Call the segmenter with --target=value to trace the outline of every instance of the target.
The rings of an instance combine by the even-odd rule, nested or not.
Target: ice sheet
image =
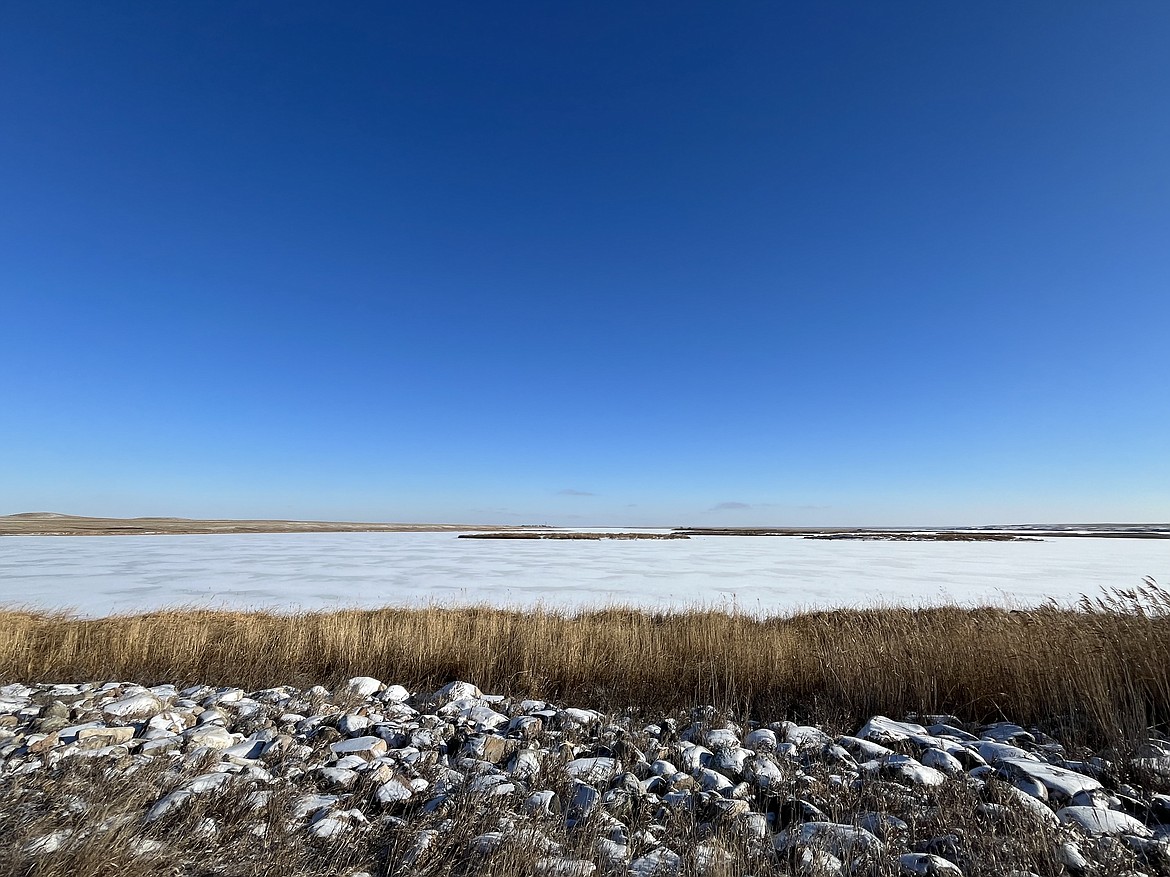
[[[666,541],[506,541],[457,539],[454,533],[345,533],[321,534],[0,538],[0,604],[75,611],[92,616],[178,605],[246,607],[292,610],[348,606],[486,603],[499,606],[543,605],[570,608],[612,603],[676,609],[697,604],[735,607],[754,613],[786,612],[804,608],[939,602],[1036,604],[1050,597],[1065,602],[1112,587],[1134,587],[1145,575],[1170,583],[1170,541],[1068,537],[1026,542],[909,542],[825,541],[783,537],[703,537]]]

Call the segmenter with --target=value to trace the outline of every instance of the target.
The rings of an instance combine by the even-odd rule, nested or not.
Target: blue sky
[[[1170,519],[1170,4],[1159,2],[805,3],[5,4],[0,22],[0,511],[638,525],[921,524]]]

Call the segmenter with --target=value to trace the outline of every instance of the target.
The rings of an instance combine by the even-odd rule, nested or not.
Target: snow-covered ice
[[[1148,576],[1170,583],[1170,541],[1150,539],[1068,537],[1016,542],[922,542],[828,541],[783,537],[714,536],[665,541],[549,541],[460,539],[450,532],[79,537],[21,536],[0,538],[0,605],[75,610],[88,616],[182,605],[294,610],[352,606],[483,603],[501,606],[543,605],[570,608],[611,603],[656,607],[729,606],[760,613],[884,603],[1005,603],[1033,605],[1052,597],[1064,603],[1114,587],[1132,587]]]

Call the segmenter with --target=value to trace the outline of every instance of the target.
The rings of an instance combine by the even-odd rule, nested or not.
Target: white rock
[[[299,797],[293,804],[292,813],[294,820],[303,820],[313,814],[326,815],[326,811],[335,806],[340,799],[339,795],[319,795],[307,794]]]
[[[938,770],[925,766],[916,760],[905,756],[895,754],[886,757],[882,760],[884,772],[896,779],[901,779],[913,785],[932,787],[937,787],[945,784],[947,778],[945,774]]]
[[[1056,860],[1075,874],[1084,874],[1091,871],[1091,865],[1077,845],[1069,841],[1063,841],[1056,846]]]
[[[213,725],[226,726],[227,719],[223,713],[216,709],[208,708],[199,713],[196,719],[196,724],[201,725]]]
[[[659,847],[646,854],[639,857],[630,864],[628,870],[629,877],[670,877],[679,873],[681,869],[682,861],[680,855],[665,847]]]
[[[533,877],[590,877],[596,870],[594,863],[584,860],[580,860],[557,857],[547,857],[536,860],[533,866]]]
[[[544,726],[543,720],[535,716],[521,715],[515,717],[510,720],[507,731],[510,735],[514,732],[527,739],[532,739],[538,736],[543,732]]]
[[[515,791],[516,787],[505,774],[484,774],[472,778],[466,785],[466,790],[470,793],[484,795],[493,797],[506,795]]]
[[[398,777],[394,777],[381,784],[375,794],[376,800],[384,806],[408,801],[415,795],[408,780]]]
[[[189,748],[202,747],[218,750],[225,750],[235,745],[239,740],[238,735],[233,735],[220,725],[210,724],[200,725],[183,732],[183,736]]]
[[[525,801],[521,809],[525,814],[539,818],[550,817],[560,815],[562,809],[559,797],[551,790],[534,791]]]
[[[345,789],[352,787],[358,781],[358,775],[356,771],[342,768],[332,767],[325,767],[318,769],[317,774],[326,784],[334,788]]]
[[[177,735],[170,735],[165,737],[161,737],[149,740],[140,747],[138,751],[142,754],[147,755],[155,755],[173,751],[179,748],[182,744],[182,738]]]
[[[805,823],[780,832],[772,838],[776,851],[785,852],[797,845],[805,845],[827,850],[839,859],[849,860],[858,854],[871,852],[880,855],[884,847],[878,838],[861,827],[835,823],[815,821]]]
[[[491,855],[503,848],[507,842],[507,837],[506,833],[499,831],[493,831],[478,836],[472,839],[470,845],[472,850],[482,856]]]
[[[966,746],[980,755],[989,765],[998,766],[1006,759],[1031,761],[1040,762],[1035,756],[1024,750],[1008,744],[983,740],[967,742]]]
[[[436,842],[440,836],[440,831],[433,829],[428,829],[417,832],[411,845],[404,854],[402,860],[402,865],[408,868],[423,864],[437,848]]]
[[[715,754],[704,746],[693,744],[686,744],[681,753],[680,763],[682,770],[688,773],[693,773],[710,764]]]
[[[1038,821],[1051,825],[1056,825],[1059,821],[1054,811],[1048,806],[1036,798],[1012,786],[1003,786],[1005,793],[1023,810],[1027,812]]]
[[[50,854],[59,850],[73,835],[73,831],[69,829],[60,829],[35,838],[25,844],[24,849],[27,854]]]
[[[601,714],[593,710],[566,708],[557,711],[557,718],[563,728],[570,728],[585,729],[599,722],[602,718]]]
[[[183,788],[195,794],[200,794],[215,791],[227,785],[233,779],[232,774],[224,772],[212,772],[195,777],[184,784]]]
[[[963,773],[964,769],[962,764],[958,759],[941,749],[932,747],[924,750],[921,756],[920,760],[923,765],[941,772],[950,776],[957,776]]]
[[[1096,779],[1077,772],[1031,759],[1003,757],[1000,762],[1004,767],[1013,772],[1027,777],[1044,785],[1048,791],[1066,799],[1071,798],[1082,792],[1090,792],[1102,788],[1102,784]]]
[[[381,693],[380,697],[383,701],[391,703],[402,703],[410,698],[410,692],[404,687],[398,684],[394,684],[389,686]]]
[[[148,823],[153,822],[186,804],[193,794],[190,790],[180,789],[163,796],[147,813],[144,820]]]
[[[936,855],[921,853],[909,853],[898,856],[899,866],[903,872],[924,877],[963,877],[962,872],[955,864],[946,859]]]
[[[743,742],[743,746],[748,749],[757,752],[774,752],[779,744],[775,732],[767,728],[759,728],[748,733],[745,737]]]
[[[129,849],[134,854],[138,856],[145,857],[151,856],[162,851],[165,847],[162,842],[144,838],[134,838],[130,843]]]
[[[350,822],[332,817],[324,817],[312,823],[309,827],[309,834],[315,838],[324,840],[337,838],[351,832],[353,828]]]
[[[740,740],[737,734],[733,730],[724,728],[725,729],[713,729],[709,730],[706,736],[705,742],[708,747],[713,750],[722,747],[740,747]]]
[[[481,699],[483,696],[481,691],[475,685],[465,682],[459,681],[455,681],[443,687],[435,693],[435,698],[441,701],[450,701],[464,698]]]
[[[533,750],[525,749],[519,751],[514,755],[508,768],[509,775],[520,778],[533,779],[541,773],[541,765],[538,753]]]
[[[617,769],[617,763],[614,758],[605,757],[577,758],[565,764],[565,772],[571,778],[593,783],[606,782],[613,777]]]
[[[904,741],[913,736],[922,736],[927,734],[926,728],[918,724],[906,722],[899,722],[880,715],[871,718],[859,731],[856,736],[860,738],[882,743]]]
[[[874,760],[879,760],[894,753],[894,750],[875,742],[857,737],[846,736],[837,737],[836,742],[849,753],[856,758],[863,761]]]
[[[731,789],[734,785],[730,779],[718,772],[708,768],[701,768],[695,772],[694,776],[700,787],[705,791],[715,791],[723,793]]]
[[[792,725],[786,728],[786,741],[802,749],[822,748],[832,742],[832,738],[822,730],[817,727]]]
[[[788,781],[779,766],[766,757],[758,756],[747,760],[744,764],[744,773],[746,778],[764,791],[785,786]]]
[[[147,692],[128,696],[105,704],[102,708],[102,712],[107,718],[122,722],[148,718],[162,711],[164,705],[157,697]]]
[[[651,764],[651,769],[654,774],[661,777],[668,778],[673,776],[679,772],[678,768],[672,763],[663,759],[658,759]]]
[[[694,849],[694,857],[695,869],[698,875],[722,874],[728,869],[734,859],[727,851],[713,843],[708,842],[697,844]]]
[[[85,730],[94,729],[98,729],[106,727],[105,723],[96,721],[63,728],[58,732],[58,740],[63,743],[68,743],[76,741],[80,732]]]
[[[612,868],[618,868],[630,862],[630,849],[628,844],[622,844],[608,838],[597,838],[595,845],[595,849],[599,858]]]
[[[796,863],[796,873],[801,877],[837,877],[846,873],[844,865],[840,859],[825,850],[802,847]]]
[[[1139,820],[1122,812],[1091,807],[1075,806],[1077,807],[1066,807],[1057,812],[1057,817],[1062,823],[1076,825],[1091,835],[1113,835],[1126,834],[1148,839],[1153,836],[1153,832]]]
[[[371,760],[387,753],[387,743],[379,737],[373,736],[364,736],[337,741],[329,746],[335,757],[340,757],[350,755],[355,755]]]
[[[1033,736],[1022,727],[1011,722],[998,722],[979,729],[978,734],[983,738],[1006,743],[1010,743],[1018,739],[1022,739],[1026,741],[1034,741]]]
[[[483,705],[478,705],[465,712],[465,717],[482,730],[493,731],[506,726],[510,721],[507,716]]]
[[[570,820],[583,819],[589,816],[596,808],[600,799],[600,794],[596,788],[580,781],[573,781],[571,786],[568,800],[567,815]]]
[[[275,735],[265,732],[259,732],[239,743],[223,749],[225,757],[233,757],[251,760],[260,759],[274,743]]]
[[[347,688],[358,696],[365,697],[369,697],[377,693],[383,689],[383,683],[379,680],[375,678],[366,676],[358,676],[350,679],[347,683]]]
[[[337,723],[337,728],[343,735],[350,736],[354,736],[369,728],[372,724],[371,720],[368,716],[353,714],[348,714],[341,717]]]
[[[243,700],[244,696],[243,690],[238,688],[221,688],[204,700],[203,706],[208,708],[222,704],[236,704]]]

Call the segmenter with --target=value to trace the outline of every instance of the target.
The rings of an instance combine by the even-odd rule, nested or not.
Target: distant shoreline
[[[398,523],[311,521],[268,519],[193,519],[170,517],[114,518],[79,516],[51,513],[24,513],[0,517],[0,536],[42,535],[67,536],[271,534],[384,532],[388,533],[433,532],[484,534],[473,538],[519,539],[683,538],[694,536],[779,536],[832,540],[897,541],[1018,541],[1060,537],[1170,539],[1170,524],[1085,524],[907,528],[851,527],[725,527],[627,528],[631,530],[662,529],[668,532],[651,536],[643,533],[581,532],[589,528],[566,528],[543,525],[497,525],[442,523]]]
[[[137,518],[106,518],[36,513],[0,516],[0,536],[25,535],[84,536],[147,535],[194,535],[373,532],[446,532],[499,531],[501,526],[473,525],[303,521],[268,519],[243,520],[193,519],[161,517]]]

